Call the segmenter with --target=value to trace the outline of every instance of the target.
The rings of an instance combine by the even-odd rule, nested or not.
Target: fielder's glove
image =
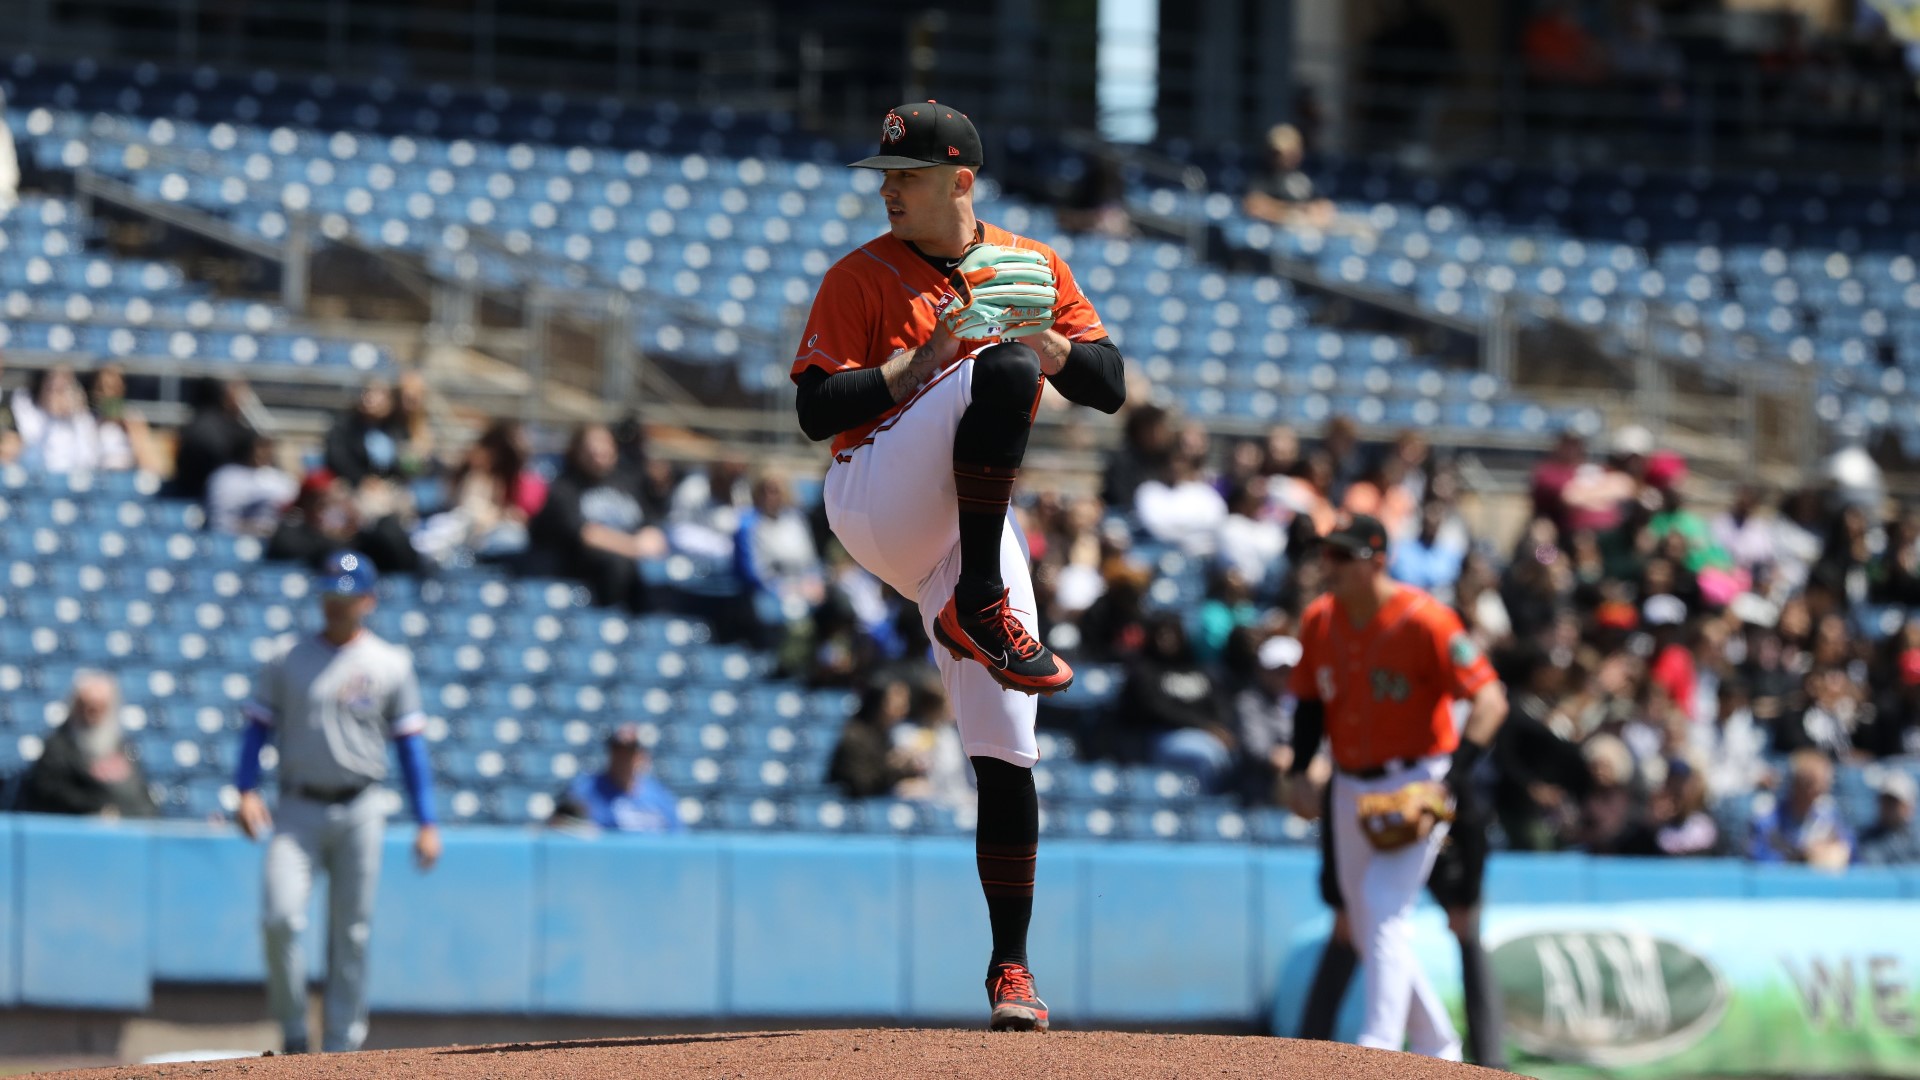
[[[955,294],[940,312],[940,320],[950,335],[959,340],[1010,339],[1031,335],[1050,328],[1058,297],[1053,273],[1045,257],[1033,250],[982,244],[971,247],[949,279]]]
[[[1426,838],[1437,823],[1452,819],[1445,785],[1431,781],[1415,781],[1391,791],[1360,794],[1356,808],[1362,831],[1372,846],[1383,852],[1398,850]]]

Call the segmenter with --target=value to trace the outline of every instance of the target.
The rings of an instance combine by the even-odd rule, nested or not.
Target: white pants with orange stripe
[[[1331,820],[1321,825],[1332,830],[1337,877],[1352,929],[1353,945],[1364,963],[1365,1014],[1356,1042],[1362,1046],[1394,1050],[1405,1048],[1415,1054],[1460,1061],[1463,1047],[1438,994],[1417,963],[1413,942],[1412,911],[1448,833],[1446,824],[1436,826],[1426,840],[1392,852],[1377,852],[1364,836],[1356,808],[1361,794],[1392,791],[1417,780],[1444,780],[1451,758],[1439,755],[1391,765],[1384,776],[1365,780],[1336,770],[1332,782]]]
[[[931,639],[933,621],[952,594],[960,571],[957,499],[952,472],[952,446],[960,420],[971,401],[972,357],[949,366],[860,446],[837,455],[824,482],[825,510],[834,534],[858,564],[919,605],[923,625]],[[1037,698],[1003,688],[978,662],[954,660],[943,648],[932,649],[968,756],[990,757],[1028,768],[1038,761],[1035,729]],[[1038,637],[1035,600],[1025,544],[1009,516],[1001,542],[1001,575],[1027,632]]]

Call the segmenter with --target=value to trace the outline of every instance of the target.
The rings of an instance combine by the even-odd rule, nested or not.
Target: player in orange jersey
[[[1330,591],[1309,605],[1301,622],[1302,660],[1294,671],[1292,688],[1300,703],[1295,716],[1293,809],[1304,818],[1319,817],[1322,795],[1302,776],[1326,735],[1335,767],[1325,830],[1330,830],[1336,875],[1357,952],[1365,965],[1365,1013],[1358,1042],[1365,1047],[1400,1049],[1459,1061],[1462,1045],[1437,994],[1414,960],[1410,914],[1449,830],[1445,821],[1407,845],[1384,851],[1371,842],[1357,808],[1362,795],[1396,791],[1418,782],[1445,782],[1458,814],[1471,800],[1470,774],[1506,717],[1506,694],[1486,658],[1450,608],[1416,588],[1395,582],[1386,574],[1386,531],[1376,519],[1355,515],[1321,541],[1323,554],[1330,564]],[[1455,730],[1454,701],[1472,702],[1463,732]]]

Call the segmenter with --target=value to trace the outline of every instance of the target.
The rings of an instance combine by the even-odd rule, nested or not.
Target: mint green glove
[[[939,318],[950,334],[957,339],[1015,338],[1038,333],[1051,327],[1058,296],[1052,271],[1044,256],[1031,250],[984,244],[971,248],[949,279],[955,294],[942,310]]]

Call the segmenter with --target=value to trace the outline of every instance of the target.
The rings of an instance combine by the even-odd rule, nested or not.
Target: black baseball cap
[[[1357,559],[1369,559],[1385,551],[1387,544],[1387,534],[1383,525],[1375,518],[1365,515],[1352,515],[1321,539],[1330,548],[1341,551]]]
[[[983,154],[978,131],[964,113],[930,99],[926,102],[902,104],[889,111],[883,119],[879,154],[851,163],[848,167],[884,170],[921,168],[942,165],[953,165],[977,168],[983,164]]]

